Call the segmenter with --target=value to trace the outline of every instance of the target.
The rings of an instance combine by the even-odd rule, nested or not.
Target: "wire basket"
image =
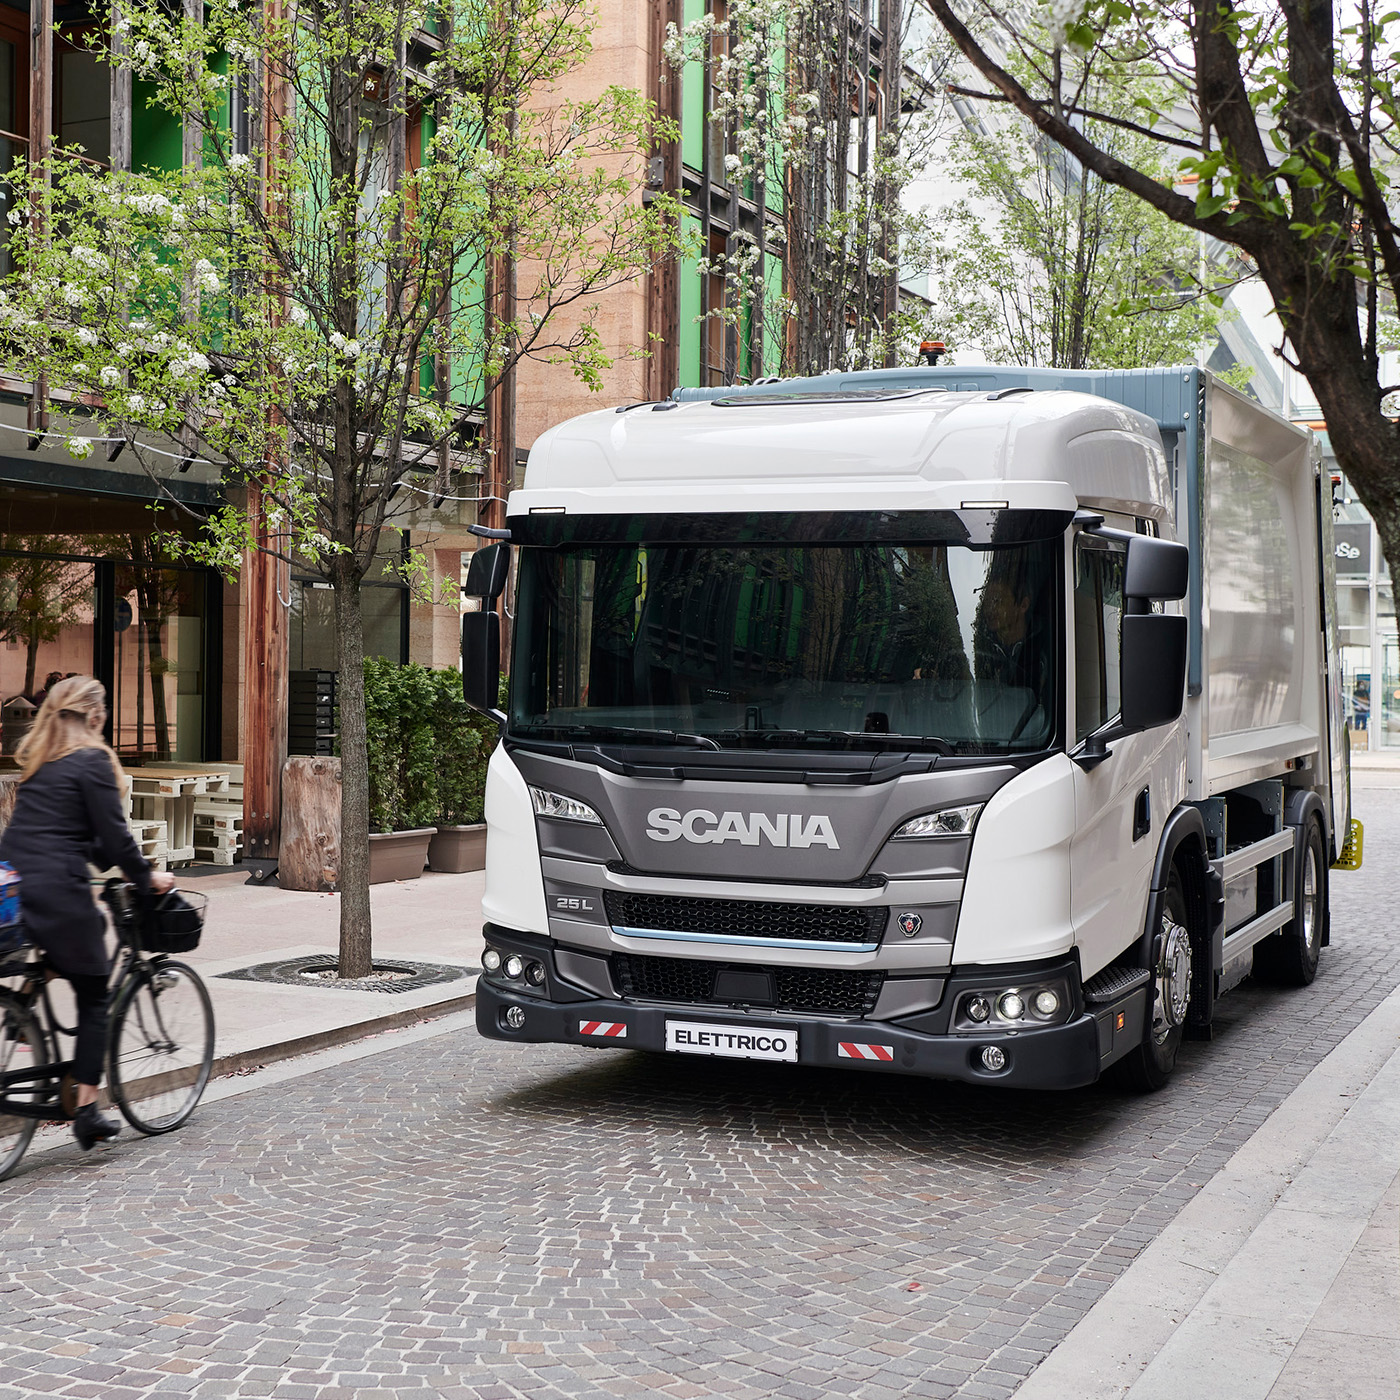
[[[187,952],[197,947],[201,939],[208,901],[207,896],[199,892],[184,890],[173,890],[153,898],[148,908],[141,912],[138,924],[140,945],[145,951],[155,953],[176,953]]]

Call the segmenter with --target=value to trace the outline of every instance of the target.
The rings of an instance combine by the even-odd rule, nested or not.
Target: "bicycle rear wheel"
[[[151,1135],[168,1132],[182,1125],[194,1110],[207,1084],[213,1060],[214,1024],[210,995],[196,972],[179,961],[167,960],[135,968],[120,994],[111,1021],[108,1050],[108,1081],[111,1097],[127,1121],[140,1132]]]
[[[0,1074],[26,1072],[49,1061],[44,1037],[31,1011],[7,993],[0,993]],[[11,1175],[20,1162],[38,1126],[38,1119],[8,1113],[0,1102],[0,1181]],[[0,1078],[0,1097],[18,1103],[40,1103],[49,1087],[38,1080],[26,1080],[12,1086]]]

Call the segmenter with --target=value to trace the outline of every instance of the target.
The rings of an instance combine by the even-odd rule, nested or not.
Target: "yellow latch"
[[[1363,857],[1363,843],[1364,833],[1362,823],[1353,817],[1349,825],[1347,838],[1338,859],[1332,868],[1343,870],[1355,870],[1361,868]]]

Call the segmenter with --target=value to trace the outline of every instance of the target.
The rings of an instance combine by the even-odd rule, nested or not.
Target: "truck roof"
[[[777,384],[768,392],[754,391],[701,401],[632,405],[585,414],[548,429],[531,448],[523,490],[511,494],[509,514],[561,507],[579,513],[610,513],[824,509],[952,509],[993,496],[1013,507],[1071,510],[1081,505],[1145,516],[1170,524],[1173,515],[1170,476],[1157,423],[1142,412],[1091,394],[1061,390],[962,391],[928,388],[789,393]]]

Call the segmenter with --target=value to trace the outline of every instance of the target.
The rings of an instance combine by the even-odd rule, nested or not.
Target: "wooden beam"
[[[649,271],[646,287],[646,324],[650,339],[651,356],[646,367],[647,396],[652,400],[666,399],[679,383],[679,270],[676,257],[670,256]],[[650,66],[651,96],[661,117],[680,122],[682,114],[682,71],[671,70],[663,49],[668,22],[682,28],[682,0],[655,0],[652,6],[647,61]],[[661,164],[660,188],[680,199],[682,191],[681,152],[679,140],[660,147],[655,154]]]
[[[275,859],[280,853],[282,779],[288,744],[288,706],[290,570],[287,564],[270,552],[283,543],[268,526],[261,483],[249,486],[248,512],[255,546],[245,557],[243,570],[244,640],[243,758],[245,767],[244,852],[249,858]],[[255,149],[262,152],[261,197],[270,219],[286,219],[285,201],[280,198],[281,153],[292,100],[284,77],[265,59],[261,62],[253,124]],[[268,25],[280,25],[283,18],[283,0],[264,0]],[[269,476],[276,464],[269,462]]]
[[[37,241],[46,241],[48,237],[48,187],[51,181],[51,154],[53,123],[53,0],[30,0],[31,42],[29,99],[30,111],[30,143],[29,156],[32,167],[39,172],[42,186],[32,202],[31,213]],[[28,423],[31,450],[37,447],[49,424],[47,375],[40,374],[28,403]]]
[[[128,48],[125,16],[120,0],[113,0],[110,11],[111,21],[110,43],[111,55],[109,104],[110,118],[110,166],[113,171],[130,171],[132,167],[131,126],[132,69],[127,58]]]

